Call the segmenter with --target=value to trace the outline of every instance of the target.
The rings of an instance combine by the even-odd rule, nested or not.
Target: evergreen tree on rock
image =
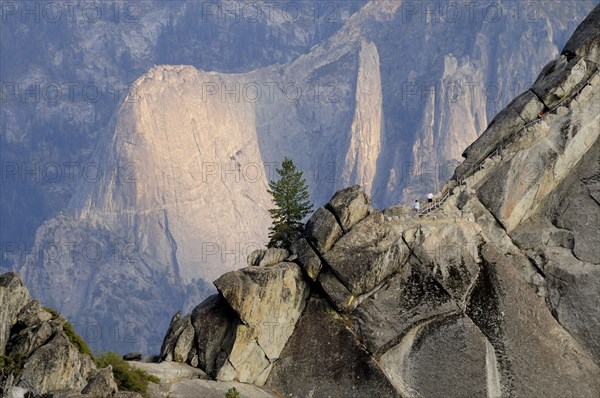
[[[313,207],[309,199],[309,194],[306,182],[302,177],[302,171],[298,171],[293,161],[286,157],[282,162],[281,167],[276,169],[279,179],[278,181],[270,181],[268,192],[272,195],[275,208],[268,210],[274,223],[270,228],[268,248],[281,247],[287,248],[295,235],[302,232],[304,228],[302,221],[311,211]]]

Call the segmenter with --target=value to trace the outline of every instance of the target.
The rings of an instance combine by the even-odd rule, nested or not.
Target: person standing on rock
[[[418,200],[415,200],[414,204],[413,205],[413,209],[418,213],[420,209],[420,204]]]
[[[433,193],[429,192],[431,193],[427,194],[427,197],[428,203],[433,203],[433,199],[434,197]]]

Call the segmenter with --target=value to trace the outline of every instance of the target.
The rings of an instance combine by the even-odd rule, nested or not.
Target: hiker
[[[427,194],[427,199],[429,203],[433,203],[433,199],[434,197],[433,193],[429,192],[431,193]]]
[[[415,200],[414,204],[413,205],[413,209],[418,213],[420,209],[420,204],[418,200]]]

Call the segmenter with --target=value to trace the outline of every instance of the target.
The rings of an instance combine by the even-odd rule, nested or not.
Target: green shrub
[[[0,355],[0,369],[3,375],[7,376],[12,373],[15,377],[19,375],[23,368],[25,362],[25,358],[20,355],[10,356]]]
[[[86,343],[74,330],[72,324],[62,317],[62,315],[57,311],[48,307],[43,308],[52,315],[52,319],[60,319],[63,323],[63,330],[71,343],[77,348],[80,353],[89,355],[94,360],[94,355]]]
[[[229,389],[226,394],[226,398],[240,398],[239,391],[234,387],[233,387]]]
[[[133,368],[119,355],[109,350],[109,352],[96,356],[96,365],[101,368],[111,365],[112,367],[113,374],[119,390],[133,391],[138,392],[145,396],[148,396],[148,382],[160,383],[160,379],[142,370]]]

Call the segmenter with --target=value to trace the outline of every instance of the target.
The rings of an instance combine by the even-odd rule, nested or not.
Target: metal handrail
[[[457,181],[458,186],[462,186],[465,180],[470,177],[473,173],[473,170],[477,169],[481,170],[486,160],[490,159],[490,158],[501,154],[504,147],[512,138],[531,126],[542,121],[545,116],[551,113],[568,101],[572,101],[582,90],[590,84],[590,82],[595,75],[598,75],[598,71],[595,71],[586,81],[581,87],[570,96],[562,100],[539,117],[539,118],[527,123],[518,130],[512,133],[498,144],[491,153],[484,158],[479,164],[470,170],[465,174],[469,177],[464,177]],[[451,194],[451,189],[447,188],[446,192],[442,198],[438,201],[417,213],[419,217],[428,213],[440,207]]]
[[[534,120],[526,124],[516,131],[512,133],[498,144],[493,151],[474,167],[469,170],[470,171],[464,175],[469,177],[463,177],[458,181],[458,185],[463,185],[463,183],[466,179],[471,176],[476,169],[481,170],[485,161],[492,157],[500,154],[505,144],[515,136],[519,134],[524,130],[535,124],[541,122],[546,115],[551,113],[568,101],[572,101],[583,89],[589,85],[593,77],[599,73],[596,70],[581,86],[581,87],[570,96],[562,100],[537,119]]]
[[[423,215],[437,208],[441,207],[441,206],[450,195],[450,189],[447,189],[445,195],[439,200],[435,202],[431,205],[424,209],[419,212],[418,215],[419,216]]]

